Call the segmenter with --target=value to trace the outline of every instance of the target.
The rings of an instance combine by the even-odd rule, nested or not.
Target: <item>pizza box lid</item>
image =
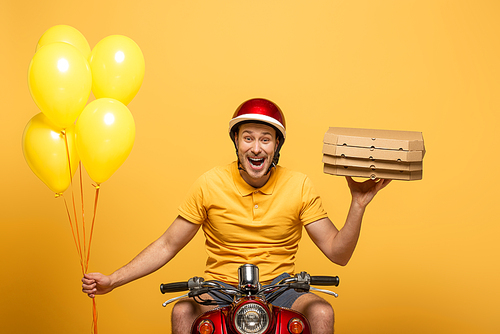
[[[363,147],[345,146],[339,146],[325,143],[323,146],[323,154],[341,157],[360,158],[372,160],[387,160],[391,161],[414,162],[422,161],[425,151],[412,151],[402,150],[380,149]]]
[[[324,173],[341,176],[362,177],[373,179],[382,178],[380,179],[403,180],[422,180],[422,170],[416,171],[404,171],[382,170],[373,170],[365,168],[359,168],[353,167],[324,164]]]
[[[328,155],[323,155],[323,159],[322,162],[329,165],[345,166],[352,167],[363,168],[373,170],[381,170],[379,169],[398,171],[417,171],[423,169],[423,165],[422,161],[412,162],[395,161],[379,160],[375,160],[355,158],[345,157],[339,157]]]
[[[330,127],[324,137],[324,143],[335,145],[339,145],[372,148],[411,151],[425,151],[422,132],[410,131],[387,130],[354,128]]]

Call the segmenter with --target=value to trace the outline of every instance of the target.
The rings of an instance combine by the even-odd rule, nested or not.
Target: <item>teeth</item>
[[[253,166],[258,167],[262,166],[263,162],[264,162],[264,158],[254,158],[248,157],[248,158],[250,162]],[[254,164],[255,163],[257,164]]]

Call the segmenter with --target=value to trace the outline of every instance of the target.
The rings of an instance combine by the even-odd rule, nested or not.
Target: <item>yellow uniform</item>
[[[302,234],[302,226],[318,220],[327,217],[320,198],[306,175],[279,166],[273,169],[267,183],[262,188],[254,188],[246,183],[239,174],[237,163],[234,162],[226,166],[214,168],[203,175],[194,183],[185,202],[179,207],[180,215],[192,223],[201,224],[205,233],[208,258],[206,264],[205,279],[212,279],[234,284],[238,283],[237,268],[247,262],[259,266],[261,282],[269,281],[283,272],[293,274],[295,269],[295,257]]]

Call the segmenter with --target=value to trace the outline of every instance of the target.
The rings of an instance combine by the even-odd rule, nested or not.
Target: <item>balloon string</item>
[[[72,179],[73,174],[71,168],[71,161],[69,151],[69,147],[66,132],[67,131],[63,130],[61,132],[64,138],[67,156],[68,165],[69,169],[69,173],[71,188],[72,199],[73,209],[75,220],[76,232],[80,257],[85,256],[85,248],[83,253],[82,254],[81,245],[79,231],[77,214],[75,201],[74,194]],[[81,261],[85,261],[85,258],[81,258]],[[84,244],[85,246],[85,241]]]
[[[89,263],[91,246],[92,239],[97,209],[98,199],[100,187],[99,185],[95,185],[96,191],[95,195],[94,208],[93,217],[90,232],[89,242],[85,268],[85,272],[87,272]],[[97,318],[98,318],[96,302],[95,298],[93,298],[93,321],[92,319],[93,328],[92,326],[93,334],[97,334]]]
[[[76,232],[78,241],[78,246],[83,257],[83,259],[81,260],[85,261],[85,255],[84,251],[82,254],[80,236],[78,222],[76,208],[74,194],[72,191],[72,201],[74,213],[75,219]]]
[[[82,164],[80,160],[79,165],[80,182],[81,200],[81,205],[82,209],[81,210],[82,216],[83,236],[84,252],[85,254],[86,236],[85,216],[84,205],[84,193],[83,188],[82,169]]]
[[[66,199],[64,196],[65,195],[60,195],[63,197],[65,205],[66,210],[70,224],[74,241],[78,255],[79,255],[82,272],[83,273],[84,273],[84,269],[81,251],[82,250],[78,248],[78,246],[75,235],[74,229],[69,210]]]
[[[96,191],[95,195],[94,208],[93,217],[90,231],[89,244],[87,252],[86,265],[85,270],[89,269],[88,268],[89,261],[90,257],[90,252],[92,239],[95,221],[97,209],[98,199],[100,188],[99,184],[97,184],[96,186],[95,184]]]
[[[93,313],[92,328],[92,332],[93,334],[97,334],[98,333],[97,326],[98,315],[96,303],[96,298],[92,298],[93,304]]]
[[[91,243],[93,232],[96,214],[99,191],[99,185],[96,186],[96,190],[94,208],[94,213],[90,233],[88,249],[86,249],[86,229],[85,222],[84,199],[82,168],[81,160],[79,163],[80,173],[80,191],[82,214],[83,254],[82,250],[80,238],[74,192],[73,183],[72,181],[73,175],[71,168],[71,161],[69,151],[69,147],[66,133],[63,129],[62,134],[64,136],[69,170],[70,182],[71,186],[73,210],[75,219],[75,226],[73,225],[69,208],[65,197],[61,194],[63,196],[66,210],[70,224],[74,241],[80,260],[81,269],[83,274],[87,273],[89,264]],[[92,334],[98,334],[97,321],[98,315],[97,311],[96,300],[93,298]],[[85,253],[87,253],[86,259],[85,257]],[[75,228],[76,230],[76,237],[75,234]]]

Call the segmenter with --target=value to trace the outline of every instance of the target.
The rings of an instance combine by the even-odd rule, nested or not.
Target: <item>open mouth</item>
[[[252,158],[248,157],[248,160],[250,164],[253,168],[261,168],[264,163],[265,159],[266,158]]]

